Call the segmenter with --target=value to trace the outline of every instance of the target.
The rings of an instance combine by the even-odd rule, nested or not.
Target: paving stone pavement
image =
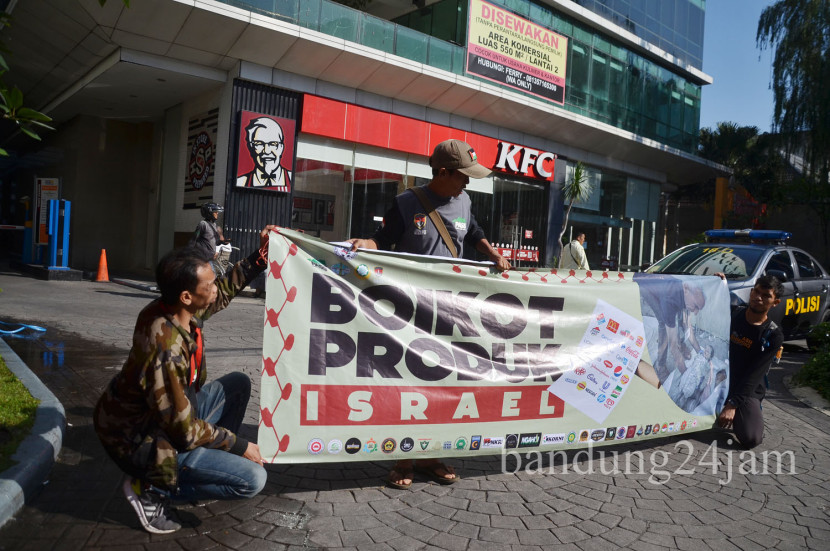
[[[102,389],[126,357],[136,314],[155,294],[111,283],[39,281],[0,267],[0,320],[44,325],[49,331],[37,339],[9,338],[5,340],[65,405],[68,425],[60,455],[44,488],[0,532],[0,549],[166,549],[339,549],[382,550],[439,549],[688,550],[830,549],[830,418],[796,401],[782,382],[809,357],[799,346],[788,346],[781,364],[771,371],[771,388],[764,406],[766,429],[764,445],[745,455],[730,443],[729,434],[719,431],[679,435],[658,440],[566,454],[564,459],[502,463],[500,456],[452,461],[463,480],[449,487],[418,480],[410,491],[389,490],[380,482],[390,462],[268,466],[269,481],[262,494],[250,500],[202,504],[177,509],[185,527],[177,533],[161,536],[144,533],[120,491],[121,474],[104,453],[92,429],[91,411]],[[209,377],[239,369],[259,380],[263,300],[242,296],[205,326]],[[242,434],[255,438],[258,396],[253,395]]]

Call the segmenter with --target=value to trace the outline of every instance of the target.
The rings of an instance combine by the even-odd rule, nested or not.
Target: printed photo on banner
[[[258,443],[266,460],[274,463],[356,461],[497,454],[512,449],[559,449],[651,438],[667,432],[704,430],[714,425],[714,412],[698,413],[706,408],[685,396],[683,375],[693,368],[663,375],[663,389],[650,362],[659,354],[658,327],[653,311],[643,309],[638,285],[632,273],[596,274],[577,283],[550,270],[513,271],[497,275],[488,264],[384,251],[358,250],[283,228],[271,234],[266,295]],[[682,325],[695,335],[702,351],[695,373],[723,358],[719,344],[728,341],[728,327],[715,318],[729,318],[712,305],[721,301],[728,310],[721,279],[695,276],[686,282],[701,291],[711,310],[697,310]],[[707,387],[715,402],[720,391],[714,383]],[[670,395],[674,380],[682,400]]]
[[[290,192],[293,175],[295,125],[295,120],[246,111],[242,111],[240,117],[240,129],[238,153],[236,187],[258,189],[280,192]]]
[[[700,286],[701,278],[696,276],[670,275],[637,273],[633,280],[638,284],[647,344],[653,367],[662,387],[680,409],[698,415],[713,415],[721,409],[729,388],[728,339],[730,319],[728,290],[725,284],[716,286],[705,293]]]

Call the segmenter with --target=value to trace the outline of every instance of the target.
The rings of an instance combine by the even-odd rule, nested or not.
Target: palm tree
[[[568,203],[559,237],[559,256],[563,247],[562,240],[567,228],[569,216],[574,202],[581,202],[587,200],[590,196],[593,190],[592,186],[588,180],[584,165],[580,162],[577,162],[574,167],[572,178],[563,184],[562,191],[564,201]]]

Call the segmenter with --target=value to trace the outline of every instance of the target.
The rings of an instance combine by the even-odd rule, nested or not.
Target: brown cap
[[[429,163],[432,168],[436,168],[455,169],[472,178],[483,178],[491,175],[491,170],[478,163],[476,154],[473,148],[468,144],[460,140],[450,139],[437,144],[432,154],[429,159]]]

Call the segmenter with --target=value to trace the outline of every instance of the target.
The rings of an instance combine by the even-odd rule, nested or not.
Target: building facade
[[[565,240],[575,228],[587,232],[592,267],[635,267],[661,256],[660,194],[725,175],[724,168],[695,157],[702,87],[712,80],[701,71],[704,0],[444,0],[436,2],[373,0],[362,12],[327,0],[134,0],[128,7],[116,0],[19,0],[6,3],[13,23],[1,36],[12,51],[8,80],[22,89],[27,104],[52,116],[57,128],[38,143],[8,132],[2,145],[13,154],[0,162],[4,221],[36,218],[40,181],[59,182],[59,197],[72,201],[69,265],[92,270],[106,248],[110,269],[149,273],[162,253],[187,241],[200,218],[199,207],[210,200],[225,205],[224,232],[243,251],[253,247],[258,230],[267,223],[296,228],[330,241],[372,235],[394,195],[430,179],[428,157],[434,144],[451,137],[468,141],[494,175],[468,186],[476,217],[492,242],[511,252],[519,266],[552,266],[556,258],[564,208],[561,189],[580,161],[594,190],[588,200],[572,207]]]

